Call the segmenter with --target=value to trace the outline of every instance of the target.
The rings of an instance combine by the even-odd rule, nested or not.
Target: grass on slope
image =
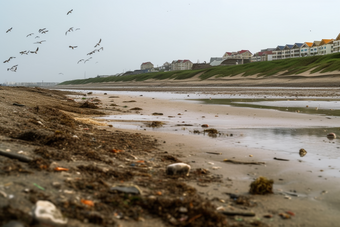
[[[82,84],[93,83],[108,82],[131,81],[143,81],[151,79],[158,80],[170,79],[179,80],[188,79],[200,73],[200,79],[203,80],[210,78],[214,76],[219,77],[231,77],[240,74],[245,77],[247,76],[256,75],[259,77],[271,76],[283,71],[283,75],[292,75],[302,73],[312,69],[311,73],[321,72],[322,73],[340,70],[340,53],[335,54],[332,54],[320,56],[305,57],[261,62],[255,62],[242,65],[228,66],[219,66],[198,70],[186,70],[180,71],[160,72],[148,73],[135,75],[100,77],[86,79],[82,79],[62,82],[60,85],[75,84]]]

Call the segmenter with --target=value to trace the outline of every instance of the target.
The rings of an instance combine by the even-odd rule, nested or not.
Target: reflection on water
[[[238,99],[195,99],[195,101],[199,101],[208,104],[228,105],[232,106],[241,107],[246,107],[266,109],[273,109],[283,111],[303,113],[310,114],[315,114],[331,116],[340,116],[340,100],[336,99],[300,99],[296,100],[278,99],[246,99],[240,98]]]

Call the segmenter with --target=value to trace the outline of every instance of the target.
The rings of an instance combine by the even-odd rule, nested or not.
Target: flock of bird
[[[38,53],[39,47],[36,47],[38,48],[34,51],[27,50],[19,52],[21,55],[36,54]],[[101,47],[97,49],[95,49],[87,54],[87,55],[91,55],[97,52],[104,50],[103,47]],[[69,32],[72,32],[80,30],[80,28],[78,28],[74,29],[74,27],[70,27],[65,33],[66,36]],[[16,72],[17,70],[18,65],[15,65],[7,69],[7,71],[9,71]],[[45,34],[50,31],[45,28],[43,28],[38,30],[38,33],[43,34]],[[86,59],[81,59],[76,63],[78,64],[81,62],[85,63],[93,58],[91,57],[90,57]],[[17,58],[15,57],[10,57],[6,60],[2,62],[4,63],[8,63],[12,60],[11,59]],[[102,40],[100,39],[97,44],[94,45],[94,49],[95,48],[100,46]],[[41,44],[47,41],[45,40],[41,40],[33,43],[36,44]],[[79,46],[75,46],[69,45],[69,48],[73,50],[77,48]],[[68,11],[66,15],[68,15],[72,13],[73,11],[73,9],[72,9]],[[11,27],[5,32],[7,33],[12,31],[13,27]],[[26,36],[27,37],[35,35],[33,34],[35,33],[31,33]],[[40,38],[40,36],[35,36],[35,39]],[[63,73],[58,73],[61,74]]]

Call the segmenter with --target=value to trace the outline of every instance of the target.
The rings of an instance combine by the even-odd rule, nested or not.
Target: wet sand
[[[339,185],[340,181],[339,177],[326,174],[330,169],[319,169],[309,163],[304,162],[298,154],[298,149],[295,156],[268,150],[236,146],[233,142],[229,144],[212,138],[178,133],[169,133],[148,129],[137,131],[155,137],[160,141],[166,141],[162,145],[162,149],[172,154],[180,155],[181,159],[189,164],[194,168],[205,168],[214,173],[223,175],[223,183],[217,183],[206,185],[202,187],[192,183],[194,187],[198,189],[201,195],[210,199],[216,198],[223,200],[229,197],[224,193],[231,193],[241,195],[249,195],[249,184],[260,175],[274,180],[274,194],[262,196],[253,196],[259,205],[248,209],[255,212],[256,216],[272,226],[279,226],[283,224],[289,226],[336,226],[340,219],[338,215],[340,201],[338,197],[340,190]],[[232,127],[240,123],[246,123],[252,126],[297,128],[302,127],[333,127],[340,124],[340,119],[336,118],[325,120],[324,116],[291,113],[276,111],[212,105],[207,106],[201,104],[139,96],[125,95],[119,94],[119,98],[114,98],[114,103],[120,106],[124,106],[128,109],[135,107],[141,108],[138,114],[149,115],[155,112],[162,113],[166,116],[176,116],[179,121],[189,115],[194,118],[205,116],[201,120],[203,125],[205,119],[218,118],[221,122],[228,121]],[[221,162],[225,159],[231,159],[245,161],[267,162],[265,165],[246,165]],[[108,98],[115,92],[111,92],[107,95],[93,94],[103,101],[103,106],[109,108],[112,99]],[[288,220],[283,220],[278,214],[286,211],[294,212],[295,216]],[[229,210],[238,210],[229,204],[215,202]],[[337,96],[336,92],[325,89],[325,96]],[[273,218],[269,221],[262,217],[266,214],[273,214]],[[287,158],[291,161],[282,161],[274,160],[274,157]],[[287,91],[287,96],[295,97],[294,91]],[[212,155],[205,152],[213,152],[222,153],[222,155]],[[302,95],[311,96],[311,93],[300,91]],[[124,114],[137,114],[132,111]],[[122,131],[134,132],[131,129]],[[136,102],[126,102],[132,99]],[[321,91],[315,91],[317,95]],[[286,91],[277,91],[282,93]],[[214,124],[209,126],[213,128]]]

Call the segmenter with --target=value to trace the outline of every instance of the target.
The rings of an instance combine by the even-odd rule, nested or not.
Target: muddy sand
[[[46,200],[52,202],[68,220],[67,226],[276,226],[337,226],[339,221],[339,177],[329,176],[312,166],[308,166],[299,158],[288,161],[273,160],[273,153],[265,150],[234,146],[233,144],[221,146],[216,140],[193,134],[187,135],[157,132],[146,126],[144,130],[131,130],[115,129],[110,121],[100,121],[95,117],[107,115],[138,114],[150,115],[155,112],[178,117],[186,114],[197,113],[207,118],[222,117],[221,113],[228,112],[228,117],[235,117],[233,121],[249,119],[250,113],[242,108],[215,106],[206,107],[200,104],[151,98],[140,96],[92,94],[67,92],[37,88],[9,87],[0,87],[0,151],[20,155],[20,160],[0,155],[0,226],[17,219],[25,226],[40,226],[31,214],[32,208],[38,200]],[[287,127],[319,126],[323,116],[251,109],[251,115],[256,114],[258,122],[265,125],[275,125],[279,122]],[[274,180],[273,193],[264,195],[254,195],[249,193],[251,182],[261,176]],[[189,176],[169,176],[164,172],[169,164],[183,162],[192,166]],[[337,117],[322,122],[323,126],[334,126],[340,123]],[[116,187],[125,188],[132,187],[141,192],[136,194],[119,191]],[[322,95],[327,96],[338,96],[337,92],[324,89]],[[297,93],[289,91],[286,96],[293,96]],[[235,162],[223,162],[224,158]],[[244,162],[239,164],[234,161]]]

